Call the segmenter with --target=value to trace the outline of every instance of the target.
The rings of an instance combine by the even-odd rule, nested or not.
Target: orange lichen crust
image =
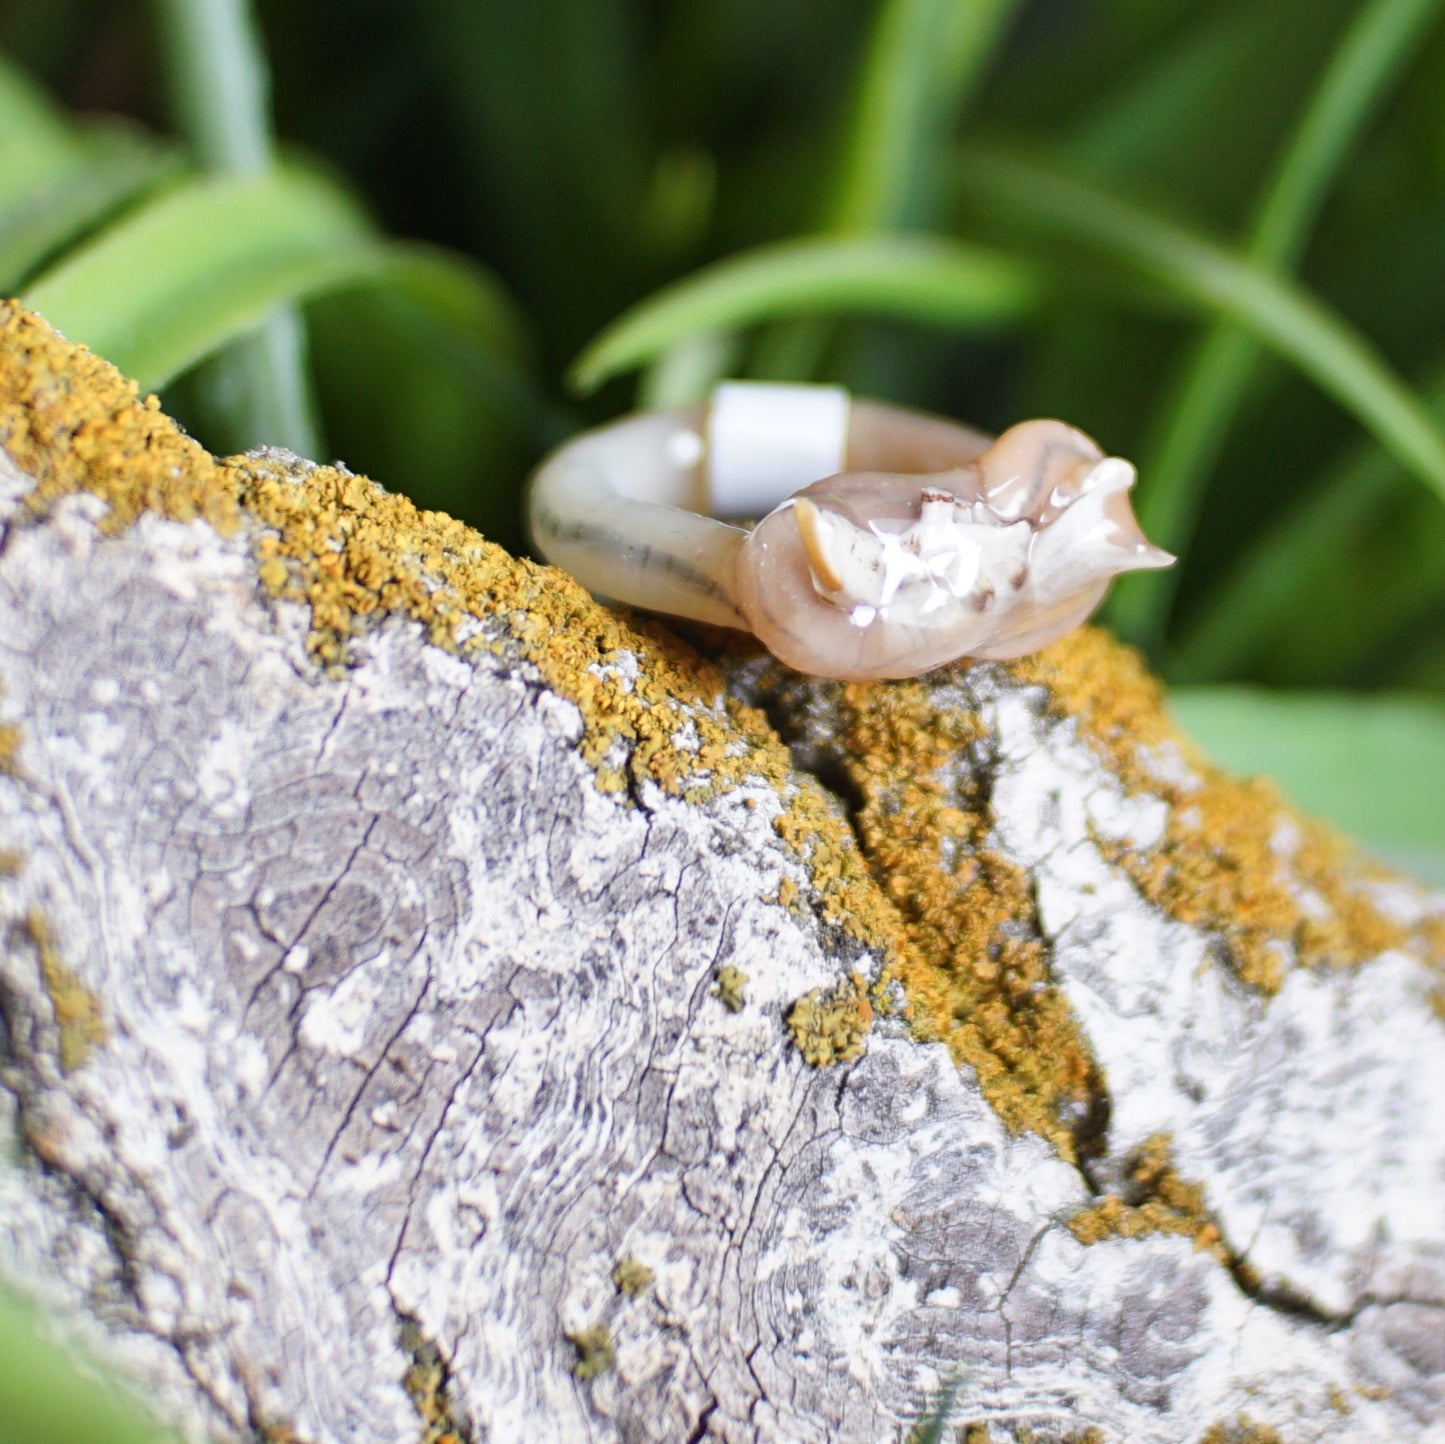
[[[18,728],[10,724],[0,724],[0,774],[13,775],[16,769],[16,761],[20,740],[20,733]]]
[[[534,665],[547,687],[577,704],[584,719],[582,751],[603,790],[620,791],[650,780],[668,793],[696,801],[749,781],[764,780],[785,795],[788,805],[781,832],[808,866],[828,918],[882,953],[897,945],[897,924],[859,858],[844,821],[827,806],[819,790],[791,781],[788,755],[759,714],[727,698],[720,673],[660,628],[636,629],[598,604],[567,574],[508,554],[462,523],[413,503],[345,470],[293,462],[275,454],[217,460],[184,433],[108,363],[60,338],[44,321],[12,303],[0,303],[0,442],[18,467],[37,481],[27,504],[41,514],[62,496],[80,491],[100,496],[110,508],[100,525],[116,533],[147,512],[178,521],[201,517],[226,534],[250,522],[261,584],[274,596],[304,602],[311,612],[310,650],[323,666],[343,667],[370,623],[387,613],[420,621],[435,644],[465,653],[491,650]]]
[[[741,1011],[746,1001],[745,991],[748,975],[733,965],[727,964],[720,968],[716,974],[712,992],[728,1010],[735,1013]]]
[[[1068,1228],[1081,1243],[1090,1244],[1112,1237],[1135,1238],[1161,1234],[1191,1237],[1197,1249],[1207,1251],[1227,1266],[1231,1261],[1220,1230],[1208,1210],[1202,1185],[1185,1180],[1176,1171],[1172,1162],[1170,1136],[1162,1133],[1149,1137],[1126,1161],[1128,1185],[1124,1193],[1107,1195],[1094,1205],[1073,1215]]]
[[[1039,1131],[1068,1159],[1075,1155],[1071,1129],[1102,1084],[1065,1000],[1052,986],[1026,874],[988,847],[990,808],[954,760],[978,736],[975,716],[931,700],[939,680],[841,687],[846,771],[863,799],[855,833],[819,789],[793,779],[788,755],[759,712],[726,697],[722,674],[658,626],[631,627],[560,571],[513,558],[462,524],[342,470],[267,456],[215,460],[112,368],[17,306],[0,304],[0,444],[37,483],[28,504],[41,513],[63,495],[86,490],[108,503],[102,527],[120,531],[145,511],[181,521],[202,517],[224,533],[248,527],[263,588],[310,607],[310,649],[322,666],[344,667],[375,618],[391,613],[416,619],[436,644],[465,653],[489,650],[532,665],[549,688],[576,703],[583,719],[582,752],[605,791],[648,783],[692,801],[761,779],[786,799],[775,829],[809,870],[820,915],[877,951],[903,988],[912,1025],[975,1069],[987,1097],[1010,1127]],[[1150,756],[1187,748],[1167,722],[1158,688],[1129,651],[1089,629],[1011,667],[1018,679],[1044,685],[1051,710],[1077,719],[1081,733],[1128,786],[1163,796],[1173,805],[1166,837],[1156,848],[1115,853],[1144,895],[1174,916],[1218,932],[1239,975],[1265,988],[1278,985],[1285,939],[1304,963],[1351,962],[1380,952],[1398,933],[1371,905],[1325,830],[1296,819],[1297,840],[1286,858],[1277,851],[1281,824],[1291,816],[1259,785],[1230,782],[1191,754],[1192,781],[1149,766]],[[785,878],[778,900],[798,904]]]
[[[1442,983],[1431,992],[1430,1003],[1433,1011],[1445,1022],[1445,910],[1431,910],[1410,931],[1411,946],[1421,953],[1442,977]]]
[[[625,1256],[617,1261],[612,1273],[612,1280],[617,1291],[626,1298],[633,1299],[639,1298],[651,1288],[654,1281],[653,1271],[639,1260],[631,1256]]]
[[[1268,995],[1278,991],[1288,966],[1324,967],[1357,965],[1410,940],[1407,930],[1384,915],[1371,899],[1369,885],[1379,872],[1353,855],[1347,844],[1327,827],[1292,810],[1267,782],[1232,778],[1212,765],[1174,727],[1167,714],[1162,689],[1137,656],[1097,629],[1085,628],[1062,642],[1010,665],[1017,679],[1045,686],[1051,711],[1078,720],[1080,734],[1129,790],[1157,795],[1170,805],[1163,839],[1151,847],[1134,848],[1100,840],[1102,851],[1128,874],[1145,898],[1176,920],[1216,933],[1238,978]]]
[[[616,1363],[615,1346],[609,1326],[604,1322],[594,1326],[565,1334],[565,1338],[574,1347],[577,1356],[573,1366],[573,1374],[577,1378],[586,1382],[614,1369]]]
[[[865,858],[903,923],[903,945],[895,949],[885,978],[902,984],[910,1023],[921,1037],[945,1042],[956,1060],[973,1068],[989,1103],[1010,1128],[1035,1130],[1071,1162],[1077,1157],[1071,1121],[1086,1117],[1102,1082],[1068,1002],[1051,984],[1047,949],[1040,935],[1030,883],[1025,871],[987,846],[994,819],[977,770],[959,759],[983,732],[977,714],[943,699],[950,672],[917,682],[818,684],[826,699],[831,753],[857,800],[853,822]],[[792,685],[780,668],[761,685]]]

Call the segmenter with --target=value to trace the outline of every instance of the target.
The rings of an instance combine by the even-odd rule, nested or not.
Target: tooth
[[[799,498],[795,501],[794,512],[799,533],[809,564],[818,583],[827,591],[839,591],[842,587],[843,581],[826,556],[821,532],[819,508],[806,498]]]

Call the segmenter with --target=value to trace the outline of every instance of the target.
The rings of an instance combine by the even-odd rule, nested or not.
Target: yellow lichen
[[[1143,896],[1175,919],[1217,934],[1242,981],[1268,994],[1278,991],[1290,960],[1307,967],[1355,965],[1408,941],[1406,930],[1382,914],[1368,896],[1372,869],[1354,857],[1343,840],[1323,825],[1292,810],[1267,782],[1232,778],[1209,763],[1174,727],[1168,716],[1163,692],[1137,655],[1096,629],[1085,628],[1042,652],[1009,665],[1020,680],[1045,686],[1051,710],[1078,720],[1081,735],[1131,790],[1161,796],[1170,806],[1164,835],[1158,843],[1141,849],[1101,841],[1103,851],[1128,874]],[[1187,768],[1160,766],[1157,759],[1172,752]]]
[[[822,1068],[860,1056],[874,1016],[865,980],[855,973],[831,989],[816,989],[794,1002],[787,1015],[786,1023],[793,1041],[810,1065]]]
[[[83,1066],[94,1049],[106,1040],[106,1033],[99,1000],[61,960],[50,925],[40,913],[31,910],[23,925],[38,954],[42,980],[51,1003],[58,1036],[58,1057],[62,1071],[68,1075]]]
[[[1074,1158],[1074,1142],[1065,1114],[1085,1111],[1099,1083],[1094,1063],[1067,1002],[1051,983],[1047,950],[1039,935],[1030,880],[1022,870],[987,846],[993,816],[971,768],[958,766],[959,755],[983,735],[978,716],[943,699],[946,675],[926,681],[838,686],[829,694],[836,710],[837,752],[859,802],[853,821],[865,857],[900,922],[901,939],[891,952],[887,976],[902,984],[911,1023],[923,1037],[945,1041],[956,1059],[972,1067],[989,1102],[1010,1128],[1038,1131],[1066,1158]]]
[[[0,728],[0,775],[14,775],[20,739],[19,728],[11,724],[2,724]]]
[[[454,1416],[448,1393],[449,1373],[435,1344],[425,1336],[416,1320],[403,1319],[400,1335],[401,1347],[413,1359],[403,1379],[403,1386],[422,1422],[421,1444],[463,1444],[466,1435]]]
[[[748,980],[747,974],[729,963],[718,970],[713,991],[714,995],[732,1012],[739,1012],[745,1003],[745,987]]]
[[[1427,915],[1411,930],[1410,945],[1419,951],[1428,965],[1445,977],[1445,911],[1436,911]],[[1445,984],[1432,994],[1431,1002],[1433,1009],[1445,1019]]]
[[[952,1437],[960,1444],[991,1444],[995,1436],[985,1422],[974,1422],[954,1431]],[[1099,1428],[1090,1427],[1080,1431],[1071,1431],[1063,1435],[1049,1434],[1048,1439],[1053,1444],[1105,1444],[1105,1437]],[[1009,1427],[1009,1436],[1014,1444],[1043,1444],[1043,1438],[1026,1426]],[[924,1432],[916,1427],[911,1437],[916,1439]]]
[[[1284,1444],[1281,1436],[1272,1427],[1253,1422],[1248,1415],[1240,1415],[1235,1421],[1227,1423],[1222,1422],[1213,1424],[1199,1440],[1199,1444]]]
[[[1075,1151],[1067,1119],[1087,1110],[1103,1083],[1069,1008],[1052,983],[1026,874],[988,847],[988,801],[951,782],[954,754],[978,738],[978,719],[935,701],[932,683],[857,685],[840,689],[848,777],[863,798],[855,835],[818,789],[791,779],[788,754],[759,712],[726,697],[722,675],[665,629],[602,609],[565,573],[510,556],[464,525],[337,468],[291,465],[276,457],[212,459],[111,367],[14,305],[0,305],[0,443],[38,483],[28,503],[41,512],[67,493],[85,489],[107,501],[106,528],[119,531],[145,510],[181,520],[202,516],[224,532],[249,521],[260,586],[310,607],[310,650],[324,667],[344,667],[375,617],[388,612],[414,618],[440,647],[505,653],[533,664],[551,689],[577,704],[583,719],[582,753],[603,790],[621,794],[646,782],[693,801],[762,779],[785,798],[774,828],[808,870],[820,919],[867,944],[902,986],[913,1027],[973,1067],[990,1102],[1010,1127],[1037,1130],[1068,1159]],[[1400,936],[1372,905],[1326,830],[1295,818],[1260,785],[1230,782],[1194,756],[1168,723],[1159,688],[1130,651],[1087,628],[1040,654],[1009,665],[1020,680],[1043,685],[1052,711],[1077,719],[1081,733],[1130,787],[1153,792],[1171,803],[1165,838],[1154,848],[1110,853],[1145,896],[1175,917],[1218,932],[1240,977],[1265,989],[1277,987],[1289,948],[1307,965],[1360,961]],[[1200,782],[1162,781],[1147,759],[1172,747],[1186,754]],[[1287,859],[1275,847],[1285,821],[1298,831]],[[796,911],[802,902],[785,881],[778,900]],[[1308,890],[1323,907],[1299,902]]]
[[[628,1256],[618,1260],[613,1270],[612,1276],[613,1282],[619,1293],[628,1298],[636,1298],[645,1293],[652,1285],[654,1276],[652,1270],[635,1258]]]
[[[1230,1261],[1221,1233],[1208,1211],[1203,1186],[1186,1180],[1176,1172],[1171,1159],[1171,1140],[1167,1134],[1154,1134],[1127,1161],[1129,1185],[1126,1195],[1112,1194],[1071,1217],[1068,1228],[1081,1243],[1092,1244],[1111,1237],[1134,1238],[1163,1234],[1193,1238],[1196,1249],[1207,1251],[1224,1264]]]
[[[589,1380],[611,1370],[616,1364],[615,1350],[610,1330],[606,1324],[602,1323],[585,1329],[567,1333],[566,1337],[576,1350],[577,1359],[573,1367],[573,1373],[578,1379]]]

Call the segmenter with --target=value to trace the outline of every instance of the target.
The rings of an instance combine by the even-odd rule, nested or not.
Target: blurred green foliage
[[[1060,414],[1139,463],[1145,528],[1183,558],[1174,572],[1125,579],[1105,614],[1172,681],[1306,690],[1445,694],[1445,0],[694,0],[255,0],[0,0],[0,282],[135,373],[215,449],[295,438],[523,548],[517,501],[529,465],[568,431],[638,405],[695,396],[723,374],[825,379],[998,429],[1027,414]],[[1286,706],[1252,722],[1263,742],[1320,725],[1318,713]],[[1420,776],[1445,840],[1445,776]]]
[[[85,1360],[44,1337],[39,1312],[6,1289],[0,1289],[0,1439],[6,1444],[173,1444],[175,1436],[159,1427],[137,1401],[121,1394],[114,1386],[101,1380]]]

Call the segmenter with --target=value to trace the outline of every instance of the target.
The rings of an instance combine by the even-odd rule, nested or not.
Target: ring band
[[[1036,650],[1084,621],[1119,572],[1168,566],[1175,560],[1142,537],[1127,497],[1136,475],[1131,463],[1105,455],[1089,437],[1057,420],[1023,421],[995,439],[945,419],[850,396],[837,387],[730,382],[717,387],[707,404],[637,414],[570,440],[544,461],[531,482],[528,520],[539,552],[600,596],[662,613],[751,631],[781,660],[804,673],[853,680],[915,676],[962,657],[1001,659]]]

